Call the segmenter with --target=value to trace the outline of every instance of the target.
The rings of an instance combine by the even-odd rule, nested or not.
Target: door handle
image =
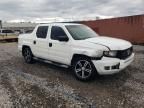
[[[49,47],[52,47],[52,43],[49,43]]]
[[[36,41],[34,39],[33,44],[36,44]]]

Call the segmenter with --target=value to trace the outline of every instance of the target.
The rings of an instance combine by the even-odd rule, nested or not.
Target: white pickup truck
[[[97,73],[101,75],[112,74],[116,73],[122,70],[128,66],[133,61],[134,57],[133,48],[131,43],[127,41],[121,39],[99,36],[93,30],[86,26],[81,24],[69,23],[52,23],[50,24],[41,24],[37,26],[31,34],[24,34],[19,36],[18,43],[18,47],[27,63],[32,63],[34,59],[39,59],[53,62],[54,63],[62,64],[66,66],[71,66],[75,75],[77,79],[82,80],[88,80],[94,77]]]

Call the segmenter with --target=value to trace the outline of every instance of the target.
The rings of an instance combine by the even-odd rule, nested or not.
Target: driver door
[[[67,34],[66,33],[63,28],[64,27],[56,26],[52,26],[51,31],[49,42],[49,56],[52,61],[56,61],[56,62],[65,64],[69,64],[70,60],[70,54],[71,50],[70,46],[69,41],[59,41],[58,37],[59,38],[61,36],[66,36],[68,38]]]

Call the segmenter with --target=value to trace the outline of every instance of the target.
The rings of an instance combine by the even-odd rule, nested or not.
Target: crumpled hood
[[[100,37],[91,38],[84,40],[87,42],[88,42],[101,45],[108,47],[110,50],[124,50],[129,48],[133,45],[131,43],[125,40],[114,38],[108,37],[98,36]]]

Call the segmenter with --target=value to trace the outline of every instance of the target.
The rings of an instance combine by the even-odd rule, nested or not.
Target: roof
[[[60,25],[58,26],[67,25],[80,25],[82,24],[74,23],[47,23],[45,24],[38,24],[41,25],[45,26],[48,25]]]

